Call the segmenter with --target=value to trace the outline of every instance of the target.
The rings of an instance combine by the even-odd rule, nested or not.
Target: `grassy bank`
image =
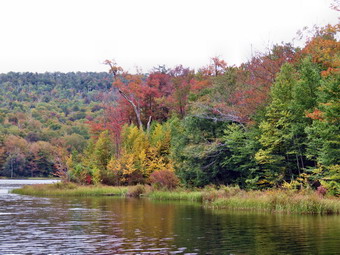
[[[18,194],[24,195],[41,196],[125,196],[128,190],[128,187],[99,186],[88,186],[78,185],[71,183],[64,183],[60,182],[60,183],[49,184],[45,184],[27,185],[19,189],[15,189],[11,192]]]
[[[156,191],[158,190],[147,193],[149,194],[145,195],[151,199],[158,200],[179,200],[194,201],[198,201],[198,202],[202,201],[202,192],[200,191],[186,191],[182,190],[168,191]]]
[[[13,193],[28,195],[43,196],[119,196],[123,197],[127,196],[136,197],[142,196],[155,200],[181,200],[202,202],[202,206],[221,209],[232,209],[288,213],[309,214],[340,214],[340,199],[333,197],[324,197],[311,190],[296,191],[290,190],[245,191],[234,187],[208,188],[197,190],[187,190],[179,189],[171,191],[165,191],[155,190],[148,186],[139,185],[127,187],[97,186],[84,186],[71,183],[54,183],[56,184],[32,185],[24,186],[24,188],[13,190]]]
[[[265,211],[289,213],[308,214],[340,214],[340,199],[332,197],[323,197],[312,191],[306,191],[300,192],[294,191],[272,190],[267,191],[257,191],[247,192],[241,191],[237,194],[233,196],[226,196],[217,198],[210,202],[208,206],[221,209],[227,208],[229,209]]]

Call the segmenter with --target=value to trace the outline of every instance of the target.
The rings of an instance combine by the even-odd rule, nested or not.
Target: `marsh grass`
[[[202,201],[202,192],[200,191],[177,190],[167,191],[160,191],[154,190],[147,195],[148,198],[156,200],[176,200],[195,201]]]
[[[88,186],[78,185],[71,183],[64,183],[60,182],[58,183],[50,184],[46,184],[26,185],[19,189],[14,189],[12,192],[17,194],[39,196],[125,196],[127,192],[129,187],[117,187],[100,185],[96,186]]]
[[[291,213],[306,214],[340,214],[340,199],[333,197],[323,197],[312,191],[295,191],[273,190],[267,191],[258,191],[242,192],[230,197],[227,196],[218,198],[207,205],[214,208],[224,208],[235,209],[250,210],[265,211]]]

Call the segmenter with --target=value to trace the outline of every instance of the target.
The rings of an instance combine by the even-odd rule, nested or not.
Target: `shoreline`
[[[28,195],[46,197],[81,196],[79,197],[99,196],[132,197],[141,197],[153,200],[170,200],[200,202],[203,207],[218,209],[231,209],[236,210],[259,211],[293,214],[340,215],[340,198],[334,197],[324,197],[311,190],[280,190],[276,189],[261,191],[256,190],[250,191],[242,190],[236,187],[223,187],[219,189],[207,187],[202,189],[188,190],[190,189],[162,190],[156,190],[151,187],[146,185],[124,186],[106,186],[102,185],[94,186],[89,186],[79,185],[72,183],[65,183],[59,182],[52,184],[44,184],[26,185],[19,189],[12,190],[12,193],[23,195]]]

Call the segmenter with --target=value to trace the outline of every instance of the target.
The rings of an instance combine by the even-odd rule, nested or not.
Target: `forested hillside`
[[[340,166],[339,106],[340,62],[340,43],[335,39],[339,29],[338,25],[317,30],[303,48],[296,48],[289,44],[275,45],[267,53],[259,53],[246,63],[239,66],[230,66],[218,57],[212,58],[210,64],[197,70],[179,66],[172,68],[160,66],[145,74],[130,74],[113,61],[106,61],[109,73],[48,73],[44,74],[14,73],[0,75],[1,104],[0,131],[1,137],[0,166],[3,176],[31,176],[56,174],[66,179],[85,184],[95,184],[124,185],[141,183],[174,186],[179,182],[187,186],[201,187],[210,184],[238,185],[243,188],[254,189],[276,187],[295,188],[324,186],[331,194],[339,194]]]
[[[107,73],[18,73],[0,74],[0,175],[16,177],[35,176],[49,176],[57,171],[57,166],[65,152],[80,151],[85,147],[90,136],[86,122],[95,118],[103,112],[102,105],[103,98],[109,98],[114,101],[115,93],[111,91],[112,76]]]

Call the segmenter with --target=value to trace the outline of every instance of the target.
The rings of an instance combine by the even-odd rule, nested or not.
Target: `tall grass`
[[[150,192],[147,196],[148,198],[156,200],[177,200],[196,201],[202,201],[202,192],[200,191],[186,191],[182,190],[164,191],[156,191],[158,190]]]
[[[210,202],[209,206],[216,208],[222,208],[237,209],[250,210],[265,211],[289,213],[308,214],[340,214],[340,200],[337,198],[331,198],[323,197],[311,191],[305,192],[275,190],[265,191],[261,192],[257,191],[245,192],[241,192],[240,194],[229,197],[228,196],[222,197]]]
[[[71,183],[64,183],[60,182],[60,183],[49,184],[45,184],[27,185],[19,189],[14,189],[12,192],[17,194],[39,196],[125,196],[128,190],[128,187],[117,187],[100,185],[96,186],[84,186],[78,185]]]

